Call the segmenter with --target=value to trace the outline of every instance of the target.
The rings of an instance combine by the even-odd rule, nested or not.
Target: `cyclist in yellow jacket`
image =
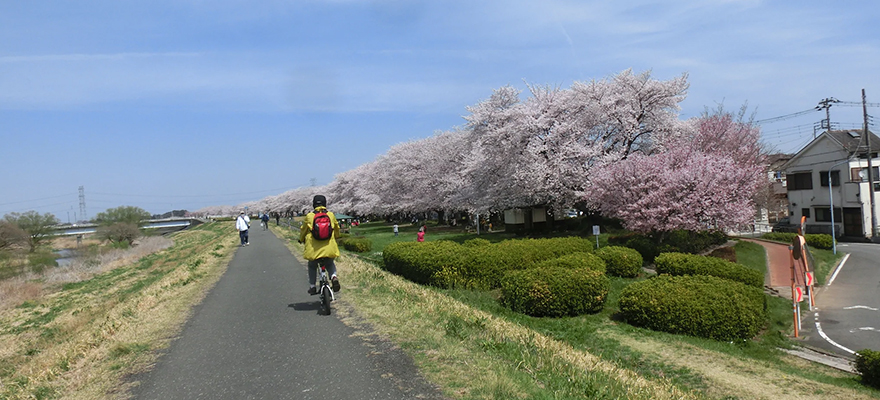
[[[308,293],[312,295],[317,294],[316,286],[318,263],[318,259],[326,259],[325,265],[331,277],[331,284],[333,291],[338,292],[340,287],[335,264],[334,259],[340,255],[339,249],[336,240],[340,233],[340,227],[338,222],[332,212],[327,211],[325,195],[316,195],[313,199],[313,203],[314,211],[307,214],[305,220],[302,225],[299,240],[300,243],[305,243],[304,257],[308,262],[308,273],[310,286]],[[332,228],[332,235],[329,239],[321,240],[315,238],[312,231],[316,213],[326,213],[330,220]]]

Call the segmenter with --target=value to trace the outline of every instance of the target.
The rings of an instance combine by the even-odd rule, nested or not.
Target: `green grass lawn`
[[[622,289],[634,282],[650,278],[644,275],[635,279],[611,277],[611,287],[603,309],[600,313],[558,318],[536,318],[511,311],[499,304],[500,291],[452,290],[415,286],[457,302],[502,323],[522,328],[572,347],[575,351],[591,354],[623,371],[627,371],[656,384],[670,384],[683,393],[693,393],[695,398],[755,398],[753,388],[758,386],[779,391],[760,394],[768,398],[776,398],[789,390],[784,380],[819,383],[829,394],[828,389],[872,397],[876,394],[860,385],[853,376],[814,366],[803,367],[779,350],[794,345],[789,338],[792,328],[790,301],[767,296],[768,323],[758,336],[750,340],[724,342],[654,331],[629,325],[619,317],[618,297]],[[444,387],[462,388],[463,398],[508,398],[511,393],[529,393],[530,398],[618,398],[625,391],[612,385],[618,378],[591,377],[589,386],[583,383],[581,373],[573,374],[562,362],[534,361],[541,351],[510,339],[486,339],[487,320],[451,311],[447,315],[427,310],[430,303],[413,289],[396,288],[385,290],[391,280],[376,272],[363,272],[355,281],[356,299],[371,310],[382,307],[383,311],[370,312],[374,322],[380,324],[408,314],[408,321],[429,321],[423,331],[416,324],[399,331],[388,328],[405,349],[414,352],[426,371]],[[390,223],[369,223],[355,229],[353,234],[370,237],[381,267],[381,250],[391,242],[415,240],[416,226],[400,225],[400,236],[394,237]],[[489,369],[510,378],[493,378],[488,381],[518,382],[505,389],[487,388],[480,379],[463,382],[460,377],[468,374],[467,369],[487,359],[505,367]],[[766,271],[765,251],[760,245],[740,241],[735,247],[737,262],[760,271]],[[427,239],[464,241],[477,235],[429,226]],[[505,240],[513,235],[496,233],[480,236],[493,241]],[[435,344],[438,328],[440,336],[452,341],[444,345]],[[710,365],[716,362],[725,364],[720,371]],[[607,385],[613,388],[604,393],[596,390]],[[718,378],[724,382],[725,389],[719,389]],[[447,371],[438,376],[430,371]],[[838,399],[854,396],[837,394]],[[814,390],[807,397],[822,393]]]

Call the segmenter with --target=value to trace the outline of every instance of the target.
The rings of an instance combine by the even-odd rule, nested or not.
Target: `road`
[[[812,313],[803,313],[810,318],[804,318],[804,331],[807,335],[807,341],[810,345],[847,356],[852,357],[852,352],[864,349],[880,350],[880,245],[865,243],[843,243],[838,245],[838,251],[849,253],[849,257],[834,278],[817,292],[817,306]]]
[[[420,376],[411,359],[399,349],[370,333],[347,326],[336,315],[324,316],[318,313],[318,297],[307,295],[307,273],[304,265],[297,260],[277,237],[255,224],[250,233],[250,245],[238,249],[225,274],[200,304],[181,332],[151,371],[132,377],[131,382],[140,382],[130,393],[137,399],[318,399],[336,398],[357,399],[442,399],[439,391]],[[345,296],[344,276],[340,275],[343,288],[339,295]]]

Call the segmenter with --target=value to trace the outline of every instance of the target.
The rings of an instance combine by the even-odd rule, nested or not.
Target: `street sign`
[[[796,287],[796,302],[798,302],[798,303],[803,301],[803,289],[800,287]]]
[[[593,226],[592,227],[593,235],[596,236],[600,235],[600,226],[596,225],[595,225]]]
[[[813,277],[813,273],[811,272],[805,272],[805,276],[806,286],[813,286],[814,279]]]

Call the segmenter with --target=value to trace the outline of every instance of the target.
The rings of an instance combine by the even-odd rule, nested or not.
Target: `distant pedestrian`
[[[276,212],[275,215],[276,222],[276,226],[279,226],[280,224],[280,214]]]
[[[236,221],[236,227],[239,232],[240,236],[241,246],[243,247],[249,245],[249,239],[248,235],[249,225],[250,220],[248,216],[242,211],[241,211]]]
[[[397,224],[394,224],[393,226],[393,230],[394,236],[398,236],[399,232],[399,228]]]
[[[417,242],[424,242],[424,238],[425,234],[424,228],[420,228],[419,232],[417,234]]]
[[[264,213],[261,218],[262,223],[264,231],[268,229],[269,216],[268,213]]]

